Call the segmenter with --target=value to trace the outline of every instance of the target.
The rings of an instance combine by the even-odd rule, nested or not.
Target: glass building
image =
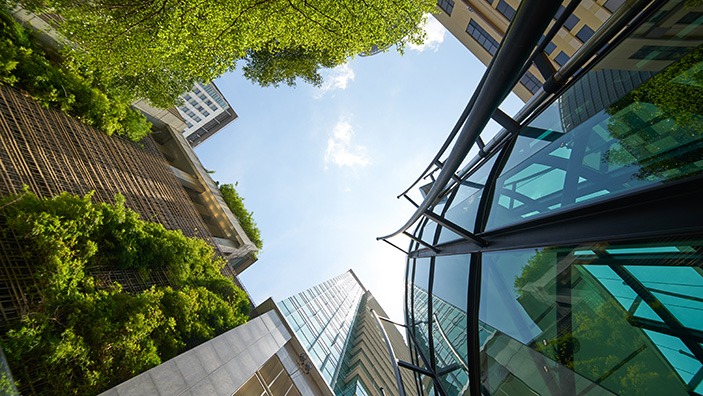
[[[410,238],[406,279],[406,325],[413,363],[427,371],[415,370],[415,386],[422,394],[459,395],[703,395],[703,73],[703,7],[684,1],[632,1],[622,5],[564,66],[544,75],[545,84],[517,115],[508,116],[497,107],[539,53],[541,41],[551,40],[547,27],[559,4],[543,7],[545,15],[527,12],[538,3],[524,0],[479,88],[441,151],[415,185],[427,179],[422,200],[415,213],[400,230],[380,238],[392,244],[399,234]],[[489,140],[482,131],[491,117],[504,128]]]
[[[374,312],[385,317],[385,313],[370,291],[366,290],[351,270],[282,301],[277,304],[286,320],[313,362],[336,395],[345,396],[397,395],[393,366],[388,358],[385,340],[374,316]],[[409,360],[408,349],[401,334],[396,328],[389,326],[384,328],[390,343],[397,350],[402,352],[401,357]],[[404,383],[413,383],[412,373],[407,372],[403,376]]]
[[[326,381],[331,385],[336,376],[360,301],[365,290],[361,284],[351,272],[347,272],[282,301],[278,305],[292,329],[297,336],[303,346],[308,352],[311,360],[322,373]]]

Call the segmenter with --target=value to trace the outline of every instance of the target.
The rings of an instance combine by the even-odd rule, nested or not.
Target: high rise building
[[[434,17],[484,64],[488,65],[495,55],[499,45],[506,33],[509,25],[515,16],[520,0],[438,0],[438,10]],[[558,68],[564,65],[625,0],[586,0],[579,3],[573,13],[569,14],[562,26],[544,47],[544,57],[526,71],[514,89],[514,93],[525,102],[535,94],[545,80],[538,67],[546,64],[548,68]],[[569,2],[565,2],[559,9],[555,16],[555,20],[561,16]]]
[[[520,28],[505,38],[463,128],[426,171],[434,177],[417,209],[405,226],[383,238],[390,242],[405,230],[413,236],[407,252],[406,307],[407,336],[415,340],[411,354],[425,356],[430,374],[415,370],[416,382],[426,395],[526,395],[703,394],[703,211],[700,207],[703,197],[703,6],[679,0],[627,2],[595,35],[572,60],[574,68],[563,68],[550,78],[556,82],[549,93],[542,90],[515,116],[497,115],[496,108],[521,77],[519,71],[532,62],[531,53],[550,22],[549,10],[557,11],[558,3],[523,0],[528,7],[518,11],[512,22]],[[506,127],[490,140],[478,140],[490,116]],[[480,155],[467,156],[473,145]],[[541,13],[532,12],[539,4]]]
[[[371,309],[378,315],[386,317],[385,313],[371,293],[365,289],[352,270],[282,301],[278,304],[291,328],[307,351],[310,359],[321,372],[326,381],[338,396],[368,396],[380,394],[397,395],[397,387],[394,371],[389,359],[384,337]],[[394,349],[404,354],[400,356],[407,359],[407,347],[400,332],[394,327],[386,326],[385,330]],[[403,377],[405,383],[412,384],[412,376],[406,372]]]
[[[183,135],[192,146],[195,147],[216,133],[238,117],[236,113],[224,96],[213,82],[206,84],[196,83],[192,91],[186,93],[181,96],[183,103],[176,108],[185,121],[186,125]]]

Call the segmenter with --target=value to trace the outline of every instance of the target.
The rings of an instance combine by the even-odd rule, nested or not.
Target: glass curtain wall
[[[348,272],[282,301],[277,304],[291,327],[309,354],[312,361],[322,374],[328,384],[332,384],[341,364],[343,352],[349,337],[359,304],[364,292],[363,288],[351,273]]]
[[[418,389],[425,394],[434,394],[438,385],[448,395],[470,394],[471,378],[479,382],[481,395],[678,395],[703,394],[703,224],[688,226],[674,233],[652,226],[647,234],[638,233],[637,224],[616,224],[618,211],[613,209],[611,225],[602,208],[598,214],[604,238],[579,236],[579,225],[589,219],[589,210],[616,201],[620,208],[635,207],[645,193],[658,192],[661,206],[672,205],[667,193],[675,185],[699,190],[703,185],[703,9],[690,2],[667,1],[621,39],[614,40],[605,54],[531,120],[498,151],[478,165],[440,199],[433,212],[487,240],[488,247],[481,247],[424,218],[414,235],[437,249],[432,251],[412,241],[408,261],[406,289],[406,317],[409,337],[416,346],[414,363],[427,366],[439,377],[437,383],[418,374]],[[552,235],[549,244],[529,244],[530,224],[568,228],[568,238]],[[495,248],[490,237],[513,229],[523,230]],[[652,209],[644,207],[639,215],[645,223]],[[700,213],[677,213],[675,207],[667,209],[682,218]]]

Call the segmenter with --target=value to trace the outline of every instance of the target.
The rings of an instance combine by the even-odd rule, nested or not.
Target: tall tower
[[[382,334],[373,316],[372,309],[382,316],[386,315],[370,291],[366,290],[351,269],[345,273],[281,301],[278,305],[288,323],[308,353],[311,361],[315,364],[336,395],[374,395],[378,394],[393,395],[397,394],[397,384]],[[408,349],[399,331],[394,327],[387,326],[385,330],[395,350],[406,354]],[[413,379],[409,372],[402,372],[404,384],[413,384]],[[409,360],[408,356],[397,356],[405,360]]]

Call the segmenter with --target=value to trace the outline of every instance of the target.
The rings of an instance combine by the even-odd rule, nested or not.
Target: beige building
[[[519,0],[438,0],[438,12],[434,15],[457,39],[487,66],[495,54],[519,5]],[[562,65],[579,49],[625,0],[584,0],[566,20],[553,39],[545,48],[546,55],[556,70]],[[545,79],[533,64],[514,89],[514,93],[523,101],[527,101],[541,86]],[[563,12],[565,6],[560,6],[557,17]]]

